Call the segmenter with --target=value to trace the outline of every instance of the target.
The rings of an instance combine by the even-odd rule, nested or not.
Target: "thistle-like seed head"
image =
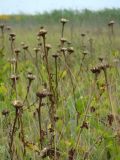
[[[34,50],[36,53],[40,51],[40,48],[34,48]]]
[[[112,19],[108,24],[108,26],[113,26],[115,23]]]
[[[36,93],[36,96],[40,98],[43,98],[52,96],[52,93],[47,90],[48,89],[44,89],[41,91]]]
[[[72,47],[68,47],[70,48],[67,48],[68,53],[70,54],[74,52],[74,48]]]
[[[46,49],[49,50],[52,48],[50,44],[46,44]]]
[[[33,75],[30,71],[27,76],[28,80],[32,81],[36,78],[35,75]]]
[[[110,66],[110,65],[106,63],[101,63],[98,67],[100,68],[98,69],[104,70],[111,67]]]
[[[39,38],[41,35],[41,37],[45,37],[46,33],[47,35],[47,30],[44,29],[44,27],[41,27],[38,34]]]
[[[19,100],[14,100],[12,103],[13,106],[17,109],[19,109],[23,107],[23,102]]]
[[[62,44],[63,43],[67,42],[67,41],[63,36],[60,40]]]
[[[12,74],[10,77],[11,80],[14,81],[18,80],[19,78],[19,76],[17,75]]]
[[[14,37],[15,39],[16,35],[15,33],[10,33],[10,37],[13,38]]]
[[[0,24],[0,29],[3,30],[5,26],[3,25],[5,24]]]
[[[6,117],[9,113],[10,111],[6,109],[5,108],[2,112],[2,115]]]
[[[62,52],[66,52],[67,50],[67,48],[63,47],[61,49]]]
[[[60,56],[57,54],[53,54],[52,57],[54,58],[58,58]]]
[[[68,20],[64,18],[60,18],[62,19],[60,20],[62,24],[64,24],[68,22]]]
[[[85,37],[86,34],[85,33],[81,33],[81,36],[84,37]]]
[[[100,72],[101,71],[99,67],[93,67],[91,70],[92,73],[99,74]]]
[[[28,45],[24,45],[23,48],[24,50],[28,50]]]
[[[20,53],[20,49],[16,49],[13,51],[17,54],[19,54]]]
[[[86,50],[81,53],[85,56],[89,53],[89,52]]]

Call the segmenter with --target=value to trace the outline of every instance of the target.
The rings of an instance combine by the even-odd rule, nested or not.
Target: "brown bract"
[[[54,58],[58,58],[59,55],[57,54],[53,54],[52,57]]]
[[[16,34],[14,33],[10,33],[10,37],[12,38],[16,36]]]
[[[36,53],[40,51],[40,48],[34,48],[34,50]]]
[[[2,111],[2,115],[5,116],[7,116],[9,114],[9,110],[5,109]]]
[[[61,18],[60,22],[61,20],[61,24],[62,22],[64,24],[68,22],[68,20],[64,18]]]
[[[23,48],[25,50],[29,49],[28,48],[28,45],[24,45]]]
[[[86,34],[85,33],[81,33],[81,36],[84,37],[85,37]]]
[[[4,27],[4,24],[0,24],[0,27],[3,31]]]
[[[44,98],[47,97],[52,96],[52,93],[47,90],[48,89],[44,89],[41,91],[36,93],[36,96],[40,98]]]
[[[49,50],[52,48],[50,44],[46,44],[46,49]]]
[[[67,40],[63,37],[59,40],[63,43],[67,42]]]
[[[46,35],[47,34],[47,30],[46,30],[42,27],[39,32],[38,35],[38,36],[42,36],[42,37]]]
[[[61,48],[62,53],[63,52],[67,51],[67,48],[63,47],[64,48]]]
[[[19,109],[23,107],[23,102],[19,100],[14,100],[12,103],[13,106],[17,109]]]
[[[27,78],[31,81],[35,79],[36,78],[35,75],[33,75],[30,71],[27,76]]]
[[[69,47],[68,49],[67,47],[67,50],[69,53],[70,54],[74,52],[74,48],[73,47]]]
[[[17,54],[20,53],[20,49],[16,49],[13,51]]]
[[[98,67],[93,67],[92,69],[91,67],[91,72],[94,73],[95,73],[99,74],[100,72],[100,68]]]
[[[19,79],[19,76],[17,75],[12,74],[10,77],[10,79],[14,81]]]
[[[82,53],[85,57],[89,52],[88,51],[83,51]]]
[[[98,67],[100,68],[98,69],[104,70],[111,67],[110,66],[110,65],[106,63],[101,63]]]
[[[115,24],[115,23],[112,19],[108,24],[108,26],[111,26]]]

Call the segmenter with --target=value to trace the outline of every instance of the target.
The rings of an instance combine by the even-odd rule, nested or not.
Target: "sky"
[[[21,12],[34,14],[38,12],[43,13],[45,11],[50,11],[56,9],[76,9],[81,10],[86,8],[89,9],[95,10],[107,8],[120,8],[120,0],[0,0],[0,14],[6,14],[19,13]]]

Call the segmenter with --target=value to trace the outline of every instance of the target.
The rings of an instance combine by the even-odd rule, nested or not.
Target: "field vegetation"
[[[50,13],[46,13],[33,15],[27,15],[22,13],[18,15],[0,15],[0,160],[38,160],[42,159],[49,160],[120,160],[120,71],[120,9],[107,9],[100,11],[91,11],[86,9],[82,11],[77,11],[67,10],[59,11],[55,10]]]

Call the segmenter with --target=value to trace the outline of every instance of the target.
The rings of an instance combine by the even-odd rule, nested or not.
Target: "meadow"
[[[22,13],[18,15],[0,15],[0,160],[38,160],[42,159],[49,160],[120,160],[120,74],[120,9],[106,9],[101,11],[93,11],[85,10],[81,12],[68,10],[58,11],[57,10],[50,13],[46,13],[33,15],[26,15]]]

